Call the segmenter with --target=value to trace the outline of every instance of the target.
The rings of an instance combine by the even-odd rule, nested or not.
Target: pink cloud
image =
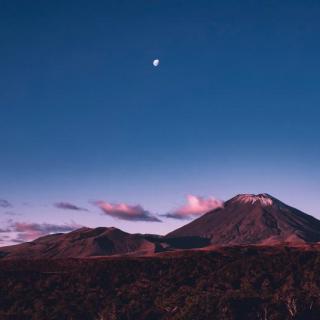
[[[98,206],[103,212],[105,214],[121,220],[137,221],[156,222],[160,222],[162,221],[148,211],[144,209],[141,205],[130,205],[123,203],[115,204],[104,201],[95,201],[94,204]]]
[[[193,217],[196,217],[213,210],[219,208],[223,207],[223,201],[217,199],[213,197],[206,198],[198,196],[192,195],[188,195],[187,198],[187,204],[181,207],[174,211],[164,215],[165,217],[177,219],[189,219]]]

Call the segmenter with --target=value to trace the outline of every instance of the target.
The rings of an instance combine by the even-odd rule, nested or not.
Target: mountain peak
[[[320,221],[307,214],[289,206],[268,194],[263,193],[261,194],[240,194],[229,200],[224,203],[224,207],[218,210],[211,211],[186,225],[168,234],[167,237],[173,238],[191,236],[198,236],[210,239],[211,243],[217,245],[240,245],[253,244],[294,243],[320,242]]]
[[[272,196],[266,193],[261,193],[263,194],[240,194],[236,196],[229,201],[233,202],[246,203],[250,204],[254,204],[258,202],[263,206],[271,206],[275,204],[279,204],[281,202]]]

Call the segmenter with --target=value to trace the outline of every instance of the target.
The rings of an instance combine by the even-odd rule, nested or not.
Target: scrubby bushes
[[[63,320],[132,320],[235,320],[239,319],[254,320],[319,319],[320,309],[320,252],[316,249],[273,247],[260,248],[254,247],[247,248],[239,247],[222,249],[214,252],[185,252],[147,258],[70,259],[45,261],[41,260],[15,261],[0,261],[0,319]]]

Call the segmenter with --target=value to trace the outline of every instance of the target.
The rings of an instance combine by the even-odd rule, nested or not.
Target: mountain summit
[[[278,205],[282,203],[281,202],[267,193],[262,193],[264,194],[257,194],[259,195],[251,194],[240,194],[230,200],[234,201],[238,201],[240,203],[249,203],[253,204],[257,202],[264,206],[270,206],[278,204]]]
[[[174,238],[190,236],[196,236],[208,238],[212,244],[223,245],[265,244],[268,245],[282,243],[312,243],[320,241],[320,221],[307,214],[287,205],[267,193],[255,195],[253,194],[240,194],[225,202],[223,208],[219,208],[205,214],[199,218],[184,226],[168,234],[166,237],[170,238]]]

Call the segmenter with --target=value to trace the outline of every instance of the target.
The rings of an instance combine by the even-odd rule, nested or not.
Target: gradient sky
[[[166,233],[186,222],[164,218],[162,223],[119,220],[105,215],[93,201],[139,205],[155,214],[165,214],[184,205],[187,195],[212,196],[225,200],[239,193],[269,193],[289,204],[320,218],[320,130],[319,125],[320,85],[320,1],[251,1],[173,0],[39,1],[0,0],[0,147],[0,198],[9,201],[11,206],[0,207],[1,226],[16,222],[58,224],[75,224],[91,226],[115,226],[130,232]],[[90,211],[66,210],[52,206],[58,202],[69,202]],[[154,58],[161,59],[158,68],[151,65]]]

